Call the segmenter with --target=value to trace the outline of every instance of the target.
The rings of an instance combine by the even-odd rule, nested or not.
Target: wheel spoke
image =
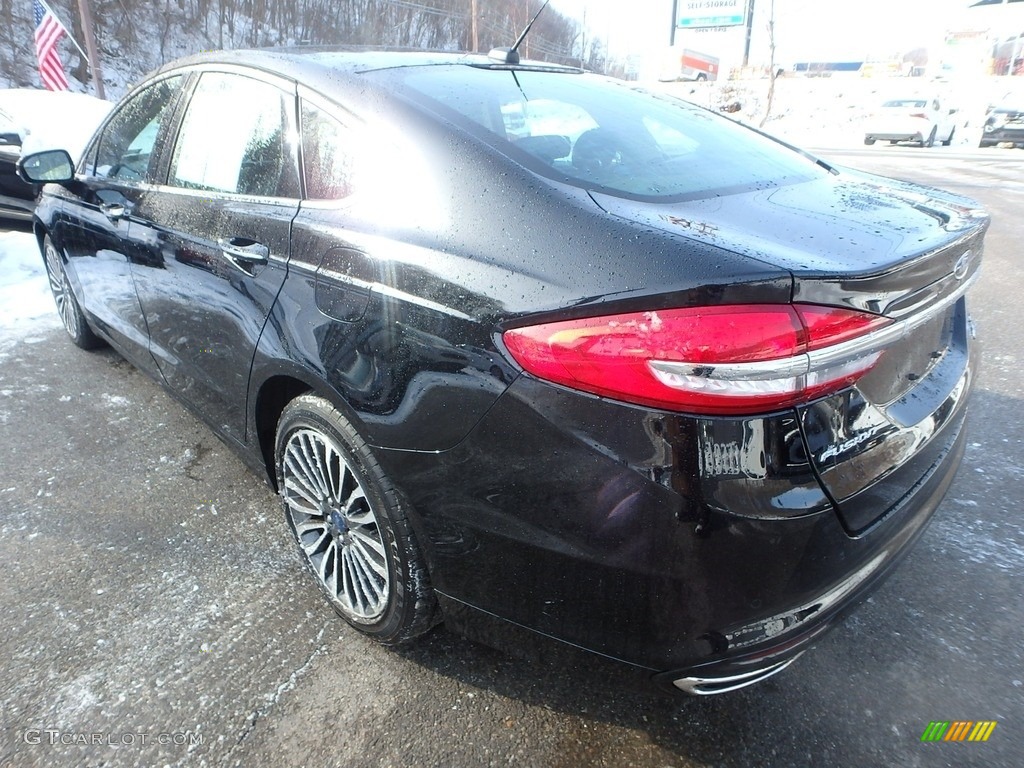
[[[318,502],[324,498],[317,482],[313,471],[305,461],[305,457],[299,449],[290,445],[286,457],[286,461],[296,478],[301,481],[311,494],[313,499]]]
[[[386,565],[383,561],[383,557],[382,552],[379,558],[372,555],[370,551],[366,549],[366,545],[373,542],[366,542],[356,538],[352,538],[352,547],[358,554],[358,558],[365,564],[369,566],[379,579],[386,579],[387,575],[387,570]]]
[[[285,477],[285,486],[293,490],[309,501],[312,505],[317,506],[321,500],[321,498],[308,479],[302,475],[301,471],[295,466],[296,463],[290,455],[285,460],[286,465],[292,470],[292,474]]]
[[[327,528],[327,523],[322,519],[312,518],[301,522],[297,522],[295,525],[297,535],[301,537],[304,534],[311,531],[324,530]]]
[[[301,474],[304,479],[312,490],[314,490],[318,498],[323,498],[323,489],[317,477],[316,473],[315,466],[309,454],[309,450],[305,442],[305,433],[299,433],[295,436],[292,446],[291,454],[297,465],[301,470]]]
[[[348,559],[343,550],[339,559],[342,578],[341,587],[336,594],[347,605],[349,610],[353,610],[349,596],[352,589],[352,584],[351,575],[348,568]]]
[[[344,509],[343,514],[348,516],[352,507],[358,502],[366,499],[365,494],[360,486],[356,485],[355,487],[344,500]]]
[[[349,548],[350,556],[356,571],[360,578],[363,600],[368,605],[371,599],[374,604],[379,603],[380,595],[380,589],[377,578],[374,576],[365,559],[358,551],[353,548]]]
[[[344,472],[347,468],[344,464],[339,453],[334,448],[329,442],[325,447],[325,459],[327,475],[327,481],[330,497],[337,502],[340,498]]]
[[[305,436],[312,459],[311,468],[314,476],[326,499],[331,497],[329,485],[329,479],[326,472],[322,458],[322,454],[324,450],[324,445],[319,439],[314,443],[313,436],[308,433]]]
[[[361,530],[352,528],[350,533],[355,541],[362,545],[369,546],[377,555],[382,561],[385,557],[385,548],[378,538],[370,535]]]
[[[53,270],[52,265],[48,270],[48,279],[51,290],[59,304],[62,298],[63,288],[60,278]]]
[[[327,584],[327,573],[332,561],[337,558],[338,550],[337,543],[331,538],[320,560],[318,568],[318,574],[325,584]]]
[[[361,615],[366,613],[363,597],[362,581],[352,557],[350,549],[346,547],[343,551],[344,562],[347,568],[349,576],[348,577],[349,587],[346,591],[346,595],[353,611]]]
[[[320,552],[326,541],[329,547],[334,542],[331,538],[330,533],[324,525],[320,535],[311,545],[307,545],[300,537],[300,544],[305,552],[310,557]]]

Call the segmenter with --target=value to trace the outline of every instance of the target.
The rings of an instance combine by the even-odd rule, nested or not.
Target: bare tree
[[[769,21],[767,26],[768,30],[769,50],[769,85],[766,103],[766,107],[764,115],[759,123],[759,127],[763,127],[769,119],[772,109],[775,91],[775,86],[778,75],[775,62],[776,47],[775,38],[775,0],[771,0]]]
[[[130,83],[179,53],[267,44],[360,44],[464,51],[472,42],[471,0],[47,0],[70,30],[81,43],[76,2],[88,2],[92,7],[101,65]],[[578,64],[583,56],[588,67],[601,70],[609,63],[600,40],[582,39],[579,24],[550,6],[544,10],[523,46],[524,57],[564,64]],[[32,0],[0,0],[0,85],[38,85],[32,42]],[[477,0],[479,50],[511,45],[539,8],[543,0]],[[89,70],[70,46],[61,46],[68,75],[85,86]]]

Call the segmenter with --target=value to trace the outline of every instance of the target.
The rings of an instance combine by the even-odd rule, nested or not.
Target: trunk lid
[[[860,534],[904,499],[947,453],[959,426],[972,377],[969,328],[964,295],[978,273],[988,218],[974,201],[936,190],[847,171],[826,178],[775,188],[670,204],[651,204],[594,194],[595,201],[610,213],[638,219],[649,225],[733,250],[792,272],[793,301],[857,309],[892,318],[892,332],[879,363],[852,388],[798,409],[810,461],[851,536]]]

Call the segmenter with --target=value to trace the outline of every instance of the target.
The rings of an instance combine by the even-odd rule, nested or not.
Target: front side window
[[[120,109],[103,130],[95,157],[86,168],[86,173],[98,177],[131,181],[152,180],[152,168],[153,151],[163,121],[169,113],[168,108],[181,88],[183,76],[174,76],[156,83],[137,94]]]
[[[268,197],[298,198],[298,176],[292,98],[273,85],[240,75],[209,72],[202,75],[189,103],[175,146],[168,184],[190,189]]]
[[[656,202],[699,198],[809,180],[826,173],[801,155],[727,119],[681,101],[605,79],[567,73],[495,70],[465,66],[409,68],[407,72],[376,76],[401,78],[406,97],[482,139],[500,152],[544,176],[607,194]]]

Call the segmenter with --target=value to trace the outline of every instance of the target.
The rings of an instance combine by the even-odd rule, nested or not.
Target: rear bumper
[[[921,142],[925,137],[919,132],[887,132],[883,133],[875,132],[867,132],[865,136],[866,140],[879,141],[909,142],[907,141]]]
[[[985,126],[980,142],[981,146],[991,146],[1002,143],[1024,144],[1024,128],[1017,129],[999,128],[993,128],[990,126]]]
[[[381,462],[393,477],[401,477],[450,628],[515,653],[544,640],[628,665],[672,691],[688,687],[699,694],[755,682],[792,659],[870,593],[917,540],[953,478],[963,452],[962,411],[935,440],[950,444],[914,489],[863,534],[850,536],[807,462],[795,412],[748,420],[685,417],[610,402],[520,377],[461,445],[441,454],[382,451]]]
[[[787,666],[829,630],[838,624],[878,588],[908,554],[926,529],[927,525],[953,480],[966,448],[966,433],[958,426],[943,460],[923,482],[917,493],[883,522],[888,530],[874,532],[879,540],[889,537],[884,546],[874,548],[875,556],[817,601],[785,616],[768,619],[781,624],[789,620],[800,629],[780,635],[773,641],[766,641],[747,652],[698,665],[659,674],[654,677],[661,687],[674,686],[686,692],[698,694],[721,693],[758,682]],[[814,617],[801,621],[791,621],[807,611]],[[760,630],[756,623],[744,631]]]

